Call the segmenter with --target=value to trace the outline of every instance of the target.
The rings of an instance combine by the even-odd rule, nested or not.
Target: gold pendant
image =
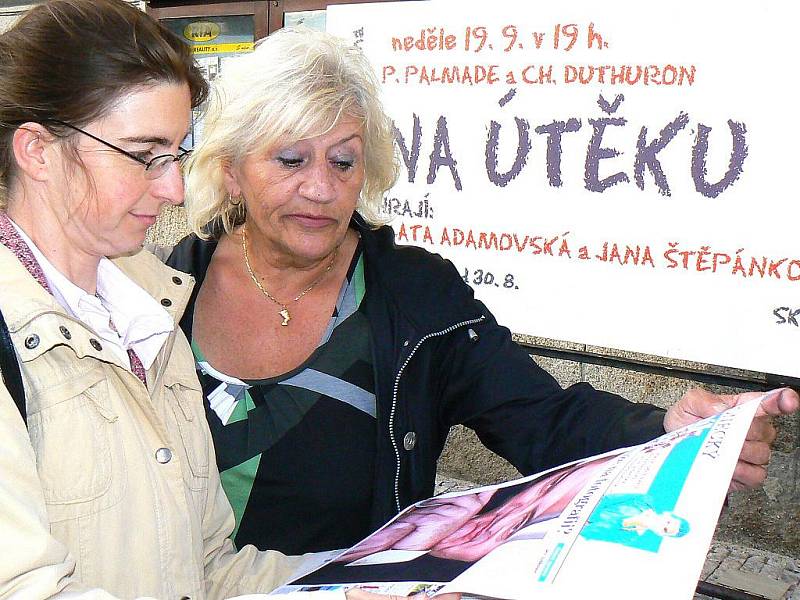
[[[281,326],[288,326],[289,322],[291,319],[288,309],[284,307],[279,312],[280,315],[283,319]]]

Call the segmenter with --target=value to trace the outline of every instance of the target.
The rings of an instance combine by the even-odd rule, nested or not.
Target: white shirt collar
[[[86,292],[63,275],[41,252],[29,237],[13,220],[9,219],[34,255],[56,300],[73,316],[88,326],[100,337],[107,342],[122,362],[130,368],[130,360],[126,350],[133,348],[146,370],[150,368],[170,333],[174,330],[175,324],[168,312],[151,296],[127,276],[108,258],[102,257],[98,265],[96,286],[99,298]]]

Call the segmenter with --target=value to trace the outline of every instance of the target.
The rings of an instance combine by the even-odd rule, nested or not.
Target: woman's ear
[[[24,172],[27,176],[37,181],[46,181],[49,177],[52,157],[46,151],[53,137],[41,124],[33,122],[27,122],[18,127],[12,137],[12,147],[14,158],[20,171]]]
[[[225,187],[229,195],[234,198],[241,196],[241,188],[238,182],[236,169],[230,164],[232,163],[226,161],[222,166]]]

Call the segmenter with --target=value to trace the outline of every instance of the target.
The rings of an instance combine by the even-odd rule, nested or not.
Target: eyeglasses
[[[170,154],[159,155],[147,161],[96,136],[67,122],[55,119],[47,119],[46,121],[58,124],[83,134],[144,166],[145,169],[144,174],[146,179],[153,180],[158,178],[165,174],[173,162],[184,160],[191,151],[180,147],[178,155]]]

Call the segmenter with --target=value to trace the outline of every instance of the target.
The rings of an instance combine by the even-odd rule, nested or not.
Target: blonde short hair
[[[254,52],[234,58],[226,64],[222,74],[214,81],[203,127],[202,138],[190,157],[187,169],[186,201],[190,228],[205,237],[204,229],[210,222],[220,222],[228,233],[244,219],[244,204],[232,203],[225,187],[224,166],[235,164],[250,155],[267,151],[277,143],[291,143],[326,133],[345,116],[361,119],[364,126],[365,180],[356,210],[373,226],[385,222],[381,213],[384,192],[391,187],[397,178],[399,162],[395,151],[393,125],[381,106],[378,84],[371,66],[360,50],[329,34],[305,28],[284,28],[258,43]]]

